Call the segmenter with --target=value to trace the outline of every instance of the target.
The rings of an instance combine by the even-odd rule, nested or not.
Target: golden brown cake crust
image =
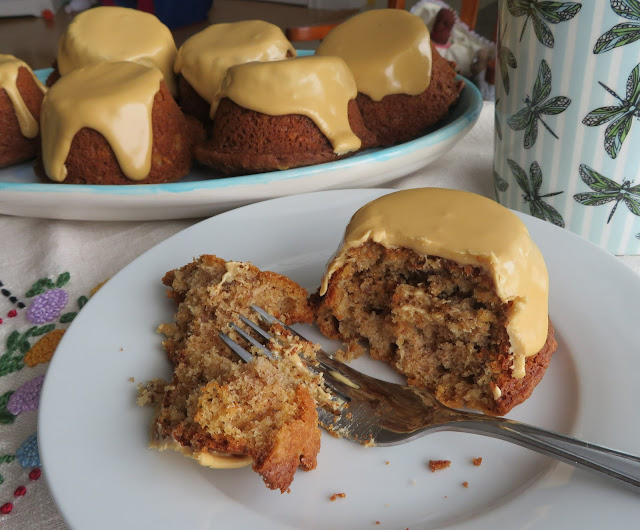
[[[36,154],[40,139],[39,135],[34,139],[27,138],[22,134],[14,107],[9,97],[4,89],[0,89],[0,167],[9,166],[33,158]],[[16,85],[29,111],[38,123],[39,122],[41,106],[44,95],[33,79],[31,72],[22,65],[18,70]]]
[[[432,45],[432,75],[430,83],[426,90],[417,96],[412,96],[404,94],[394,94],[386,96],[380,101],[374,101],[367,95],[359,93],[356,100],[361,113],[364,124],[376,135],[378,142],[382,145],[391,145],[408,141],[417,137],[430,127],[436,124],[447,116],[450,108],[458,98],[464,85],[464,81],[456,79],[456,74],[450,63],[440,56],[436,48]]]
[[[227,98],[223,98],[218,106],[211,131],[211,138],[201,145],[195,147],[195,155],[198,161],[215,169],[226,175],[236,175],[281,170],[337,160],[344,157],[336,155],[329,141],[310,118],[300,115],[271,116],[243,108]],[[364,125],[356,104],[353,99],[348,106],[348,118],[352,129],[362,142],[361,150],[377,145],[375,137]]]
[[[159,90],[154,99],[152,114],[153,141],[151,169],[149,175],[141,181],[134,181],[125,176],[120,167],[112,148],[102,134],[90,128],[83,128],[74,136],[65,164],[68,174],[62,184],[103,184],[110,185],[149,184],[173,182],[185,176],[191,170],[193,147],[195,141],[202,140],[204,133],[200,125],[195,119],[184,116],[162,81]],[[46,176],[41,158],[34,169],[40,178],[47,182],[51,182]]]
[[[501,389],[502,395],[496,402],[495,409],[489,411],[490,413],[501,416],[507,414],[512,408],[528,399],[531,395],[534,389],[541,380],[545,373],[551,360],[552,354],[557,350],[557,343],[555,339],[555,330],[549,319],[549,329],[546,342],[541,350],[535,355],[527,358],[525,364],[525,377],[521,379],[515,379],[509,376],[510,365],[505,366],[503,374],[496,382]]]

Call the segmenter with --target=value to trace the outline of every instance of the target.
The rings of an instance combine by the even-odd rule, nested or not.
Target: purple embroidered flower
[[[37,409],[38,407],[40,395],[44,379],[44,375],[41,375],[20,386],[11,396],[6,409],[12,414],[16,416],[22,413]]]
[[[29,468],[40,467],[41,465],[37,442],[37,433],[34,433],[27,438],[21,445],[16,452],[16,457],[20,464],[24,468]]]
[[[55,288],[47,291],[37,296],[30,305],[27,311],[27,319],[34,324],[42,324],[56,320],[68,302],[68,293],[62,289]]]

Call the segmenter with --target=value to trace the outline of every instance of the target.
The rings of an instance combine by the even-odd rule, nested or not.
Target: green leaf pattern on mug
[[[603,53],[625,45],[630,44],[640,39],[640,0],[610,0],[611,7],[614,12],[622,17],[636,22],[624,22],[614,26],[598,38],[594,47],[593,52],[595,54]]]
[[[554,24],[570,20],[577,15],[582,6],[579,2],[563,2],[528,0],[507,0],[507,8],[512,16],[517,17],[526,16],[520,36],[520,41],[522,40],[524,33],[530,19],[531,20],[537,38],[545,47],[554,48],[554,37],[549,27],[544,21]]]

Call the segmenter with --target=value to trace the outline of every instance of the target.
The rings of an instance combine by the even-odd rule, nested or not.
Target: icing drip
[[[374,101],[380,101],[385,95],[396,94],[418,95],[426,89],[430,84],[432,60],[429,31],[421,18],[406,11],[398,9],[382,9],[368,11],[355,16],[334,28],[319,46],[316,52],[317,55],[342,57],[354,74],[359,92],[366,94]]]
[[[336,154],[340,155],[360,148],[361,142],[351,129],[348,118],[348,102],[356,97],[357,91],[353,76],[344,61],[335,57],[322,57],[310,56],[263,63],[257,62],[247,63],[231,67],[228,71],[212,103],[210,115],[213,119],[220,99],[227,97],[241,107],[274,116],[296,114],[307,116],[314,122],[331,143]]]
[[[284,59],[288,56],[295,57],[296,52],[279,27],[263,21],[250,20],[233,23],[212,25],[188,39],[180,48],[174,66],[175,73],[182,75],[202,98],[211,103],[228,68],[235,65],[255,61],[263,62]]]
[[[19,70],[22,67],[27,69],[32,76],[39,89],[45,94],[47,88],[40,82],[27,64],[13,56],[9,55],[0,54],[0,89],[4,89],[10,99],[17,117],[21,132],[27,138],[34,138],[38,135],[39,129],[38,123],[27,107],[17,87],[17,81]]]
[[[73,139],[77,132],[84,127],[96,130],[106,138],[114,152],[123,173],[131,180],[138,181],[147,177],[150,171],[153,139],[152,122],[152,111],[154,99],[163,77],[158,69],[150,68],[131,62],[99,63],[76,70],[58,80],[45,96],[41,113],[43,163],[46,173],[51,180],[61,183],[66,177],[65,163]]]

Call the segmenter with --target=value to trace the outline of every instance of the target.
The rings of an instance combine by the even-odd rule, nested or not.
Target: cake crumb
[[[468,481],[464,481],[462,484],[462,485],[464,488],[468,488],[469,486],[469,485]]]
[[[134,377],[130,377],[128,380],[131,382],[135,382],[135,381]]]
[[[380,521],[376,521],[375,524],[377,525],[381,525],[381,522]]]
[[[482,464],[482,457],[475,457],[477,458],[473,458],[473,465],[478,467],[479,466]]]
[[[429,467],[433,473],[434,471],[445,469],[451,466],[451,460],[429,460]]]
[[[120,347],[119,351],[123,351],[123,347]]]
[[[410,484],[412,485],[410,486],[414,486],[416,485],[416,481],[414,478],[413,480],[411,480]]]
[[[346,493],[342,492],[344,493],[336,493],[330,496],[330,500],[332,501],[336,501],[337,499],[341,499],[346,498]]]
[[[387,461],[385,461],[385,465],[388,465],[386,466],[390,465],[390,463],[387,459]]]

